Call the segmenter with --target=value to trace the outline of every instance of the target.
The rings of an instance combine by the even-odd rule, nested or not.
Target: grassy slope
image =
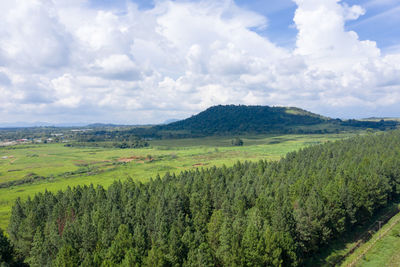
[[[374,244],[372,248],[357,262],[356,266],[361,267],[385,266],[396,267],[400,267],[400,223],[397,223],[389,232]],[[391,226],[393,222],[400,219],[400,213],[392,218],[389,222],[384,225],[381,230],[374,234],[370,240],[366,243],[362,245],[350,256],[340,265],[344,267],[347,266],[362,253],[366,250],[366,248]]]
[[[135,180],[144,182],[158,174],[162,175],[166,172],[176,172],[201,166],[208,167],[212,166],[231,165],[237,161],[251,160],[256,161],[262,159],[276,160],[287,153],[305,146],[347,137],[351,134],[333,135],[289,135],[243,136],[244,147],[232,147],[230,144],[232,137],[210,137],[198,139],[187,139],[151,141],[151,147],[142,149],[115,149],[93,148],[75,148],[65,147],[61,144],[38,145],[21,147],[17,149],[0,148],[0,183],[20,179],[31,173],[54,178],[41,181],[31,184],[27,184],[0,189],[0,228],[6,228],[8,221],[12,204],[17,197],[26,198],[44,190],[55,191],[64,189],[68,186],[74,186],[88,184],[100,184],[106,187],[116,180],[123,180],[130,176]],[[95,172],[72,175],[66,173],[84,169],[85,165],[93,167]],[[118,159],[131,157],[135,156],[139,158],[127,163],[119,163]],[[148,161],[144,159],[147,155],[151,155],[154,161]],[[5,155],[8,159],[2,159]]]
[[[393,203],[384,208],[379,211],[372,217],[362,225],[356,226],[352,231],[347,234],[339,236],[338,239],[333,240],[317,254],[316,254],[309,258],[305,264],[308,267],[321,266],[325,267],[336,266],[339,264],[344,267],[348,265],[352,261],[348,259],[356,258],[357,253],[361,253],[359,249],[357,249],[348,257],[343,259],[343,257],[353,249],[362,236],[363,236],[370,230],[377,225],[377,221],[381,220],[394,211],[398,209],[398,201],[395,203]],[[373,241],[373,238],[369,239]]]

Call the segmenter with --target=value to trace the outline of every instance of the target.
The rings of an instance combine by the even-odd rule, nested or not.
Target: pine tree
[[[14,261],[14,252],[13,248],[8,239],[4,234],[3,230],[0,227],[0,263],[6,265],[4,266],[11,265],[12,265]]]

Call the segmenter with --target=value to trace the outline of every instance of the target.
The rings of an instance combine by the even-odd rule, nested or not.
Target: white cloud
[[[135,80],[140,78],[140,70],[136,65],[127,55],[123,54],[118,54],[114,55],[111,55],[105,58],[95,60],[94,64],[91,64],[90,68],[92,69],[94,73],[99,75],[110,79],[123,80]]]
[[[1,25],[7,25],[1,27],[0,34],[1,41],[0,44],[0,57],[6,62],[7,66],[13,66],[17,71],[36,72],[42,72],[67,65],[69,58],[69,50],[70,36],[59,22],[52,5],[47,5],[42,1],[1,1],[0,8],[2,10]]]
[[[380,50],[376,47],[376,43],[371,41],[360,41],[357,34],[352,31],[344,31],[344,25],[346,20],[357,18],[365,12],[361,7],[355,6],[339,5],[337,0],[327,0],[323,1],[307,0],[297,0],[298,7],[294,19],[298,30],[296,54],[304,56],[309,64],[326,70],[343,71],[349,71],[355,64],[364,63],[373,58],[377,58],[380,54]]]
[[[268,27],[268,20],[259,14],[239,8],[232,0],[187,2],[157,1],[153,9],[139,10],[135,4],[127,3],[118,9],[101,9],[92,7],[84,0],[66,1],[52,0],[1,1],[0,7],[5,15],[0,17],[0,24],[8,27],[0,27],[0,87],[1,99],[0,122],[11,121],[25,115],[26,120],[81,121],[89,122],[104,121],[127,123],[161,122],[170,117],[184,117],[195,113],[211,105],[235,103],[297,106],[334,116],[360,116],[389,107],[391,112],[400,110],[396,105],[400,99],[400,70],[398,49],[383,57],[374,41],[360,39],[356,32],[344,30],[345,21],[358,19],[367,11],[359,6],[349,6],[344,2],[336,0],[296,0],[297,8],[294,19],[298,33],[296,47],[293,51],[277,46],[265,37],[252,30]]]

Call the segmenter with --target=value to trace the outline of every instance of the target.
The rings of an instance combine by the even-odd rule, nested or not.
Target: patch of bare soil
[[[139,163],[144,163],[143,160],[144,158],[142,157],[136,156],[133,156],[125,158],[120,158],[116,161],[121,162],[127,163],[133,161],[137,161]]]
[[[192,165],[194,167],[204,166],[208,164],[206,163],[197,163]]]

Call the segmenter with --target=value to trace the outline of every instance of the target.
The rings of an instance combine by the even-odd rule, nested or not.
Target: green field
[[[138,149],[88,148],[66,147],[62,144],[50,144],[0,147],[0,184],[8,183],[34,177],[42,177],[37,182],[11,186],[4,188],[0,188],[0,227],[4,229],[7,225],[11,208],[16,198],[20,197],[24,199],[38,192],[63,190],[69,186],[74,186],[88,184],[100,184],[106,187],[117,180],[123,180],[129,177],[135,180],[144,182],[158,174],[162,175],[167,172],[178,172],[192,168],[231,165],[238,161],[257,161],[261,159],[276,160],[288,153],[306,146],[349,137],[355,134],[327,134],[325,135],[283,135],[243,136],[244,146],[236,147],[231,145],[232,137],[212,137],[193,139],[159,140],[149,141],[151,147]]]

